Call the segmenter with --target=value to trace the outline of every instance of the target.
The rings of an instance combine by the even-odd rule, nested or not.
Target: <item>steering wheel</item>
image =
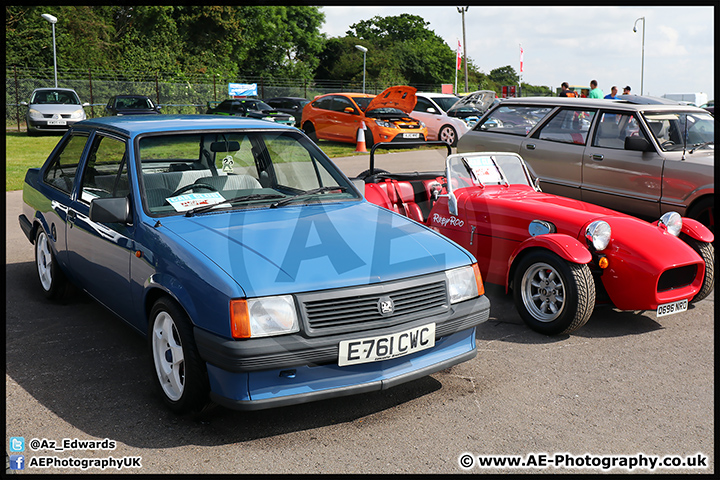
[[[193,189],[198,188],[202,188],[213,191],[219,191],[211,185],[202,183],[195,183],[184,186],[178,189],[169,196],[174,197],[181,194]]]
[[[675,145],[675,142],[671,140],[670,140],[663,142],[661,145],[662,148],[666,148],[664,147]]]

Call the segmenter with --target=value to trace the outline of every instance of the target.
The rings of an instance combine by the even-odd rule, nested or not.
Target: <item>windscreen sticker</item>
[[[217,204],[225,201],[225,198],[219,192],[213,192],[209,193],[196,193],[180,195],[179,196],[167,198],[168,203],[178,212],[182,212],[187,211],[199,206]]]
[[[479,181],[485,184],[500,183],[503,181],[499,171],[490,157],[466,157],[465,159],[468,164]]]

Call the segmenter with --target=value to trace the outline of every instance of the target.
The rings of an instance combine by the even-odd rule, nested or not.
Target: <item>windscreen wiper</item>
[[[274,208],[288,204],[307,196],[310,196],[326,192],[339,190],[344,192],[347,188],[343,186],[326,186],[310,190],[304,192],[284,199],[274,203],[270,205],[270,208]]]
[[[186,212],[185,215],[189,217],[199,213],[202,213],[208,211],[225,204],[230,204],[230,205],[246,201],[254,200],[267,199],[283,198],[285,195],[277,194],[250,194],[232,198],[219,203],[199,206]]]
[[[691,154],[694,153],[695,150],[703,148],[708,145],[713,144],[714,146],[714,141],[709,141],[702,143],[698,144],[694,144],[692,149],[688,152]]]

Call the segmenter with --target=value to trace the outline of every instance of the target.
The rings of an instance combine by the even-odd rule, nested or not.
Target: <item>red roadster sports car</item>
[[[597,303],[609,303],[618,309],[636,311],[655,310],[658,317],[685,311],[690,303],[702,300],[712,291],[714,284],[714,259],[713,234],[697,221],[669,212],[653,223],[584,202],[541,192],[535,174],[518,154],[503,152],[481,152],[452,154],[449,147],[444,171],[420,173],[393,173],[375,168],[374,152],[382,143],[372,148],[369,169],[358,176],[365,184],[365,196],[368,201],[413,219],[457,242],[476,257],[484,282],[504,285],[512,294],[521,317],[532,329],[545,334],[569,333],[585,324]]]

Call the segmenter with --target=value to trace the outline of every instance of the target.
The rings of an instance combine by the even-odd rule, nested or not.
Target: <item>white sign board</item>
[[[228,92],[230,97],[237,96],[257,96],[257,83],[250,84],[230,83]]]

